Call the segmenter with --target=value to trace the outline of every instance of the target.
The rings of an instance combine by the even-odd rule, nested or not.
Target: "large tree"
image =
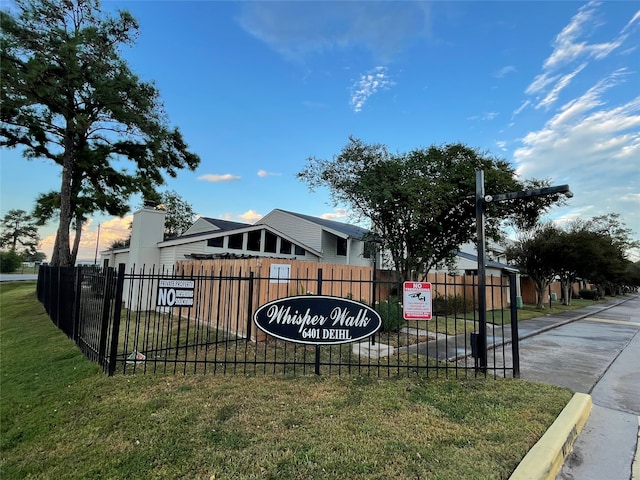
[[[6,11],[0,12],[2,28],[0,39],[2,61],[1,78],[0,146],[21,147],[27,159],[42,158],[49,159],[61,167],[60,191],[46,192],[38,199],[41,209],[57,213],[59,222],[51,264],[66,266],[76,263],[70,245],[70,227],[74,225],[78,243],[82,224],[95,211],[121,216],[128,211],[127,202],[134,193],[140,193],[146,198],[160,200],[155,188],[164,183],[163,174],[174,176],[183,168],[195,169],[199,162],[199,157],[189,151],[179,130],[169,126],[156,87],[151,83],[140,80],[121,57],[120,46],[133,44],[138,31],[137,21],[127,11],[119,11],[114,17],[103,13],[97,0],[16,0],[17,14]]]
[[[196,219],[196,214],[191,204],[185,201],[177,192],[173,191],[166,191],[161,194],[161,204],[156,208],[166,210],[164,234],[165,239],[176,237],[180,235],[193,225]]]
[[[38,230],[35,221],[26,211],[18,209],[14,209],[7,212],[0,222],[0,248],[7,248],[18,253],[18,248],[25,256],[31,256],[35,254],[39,240]]]
[[[560,229],[551,223],[539,225],[521,234],[519,239],[510,245],[507,250],[507,258],[517,266],[523,274],[527,274],[534,284],[536,292],[537,303],[536,308],[543,309],[546,290],[558,273],[557,256],[557,247],[560,243],[561,233]]]
[[[581,242],[585,247],[588,246],[592,249],[584,254],[584,263],[580,275],[601,286],[610,289],[613,293],[627,283],[625,279],[629,263],[628,257],[633,248],[637,248],[640,244],[633,239],[633,232],[620,219],[620,215],[616,213],[611,213],[594,217],[585,221],[579,221],[574,224],[574,230],[589,238],[590,242]]]
[[[619,220],[619,214],[608,214],[588,219],[578,219],[568,224],[562,229],[552,224],[539,225],[534,229],[522,234],[520,239],[513,244],[507,251],[508,258],[533,280],[538,297],[538,308],[543,308],[544,293],[550,282],[559,277],[563,292],[563,302],[570,305],[572,284],[580,277],[614,293],[635,284],[635,269],[627,257],[630,250],[639,244],[632,239],[632,232]]]
[[[381,144],[368,144],[351,137],[343,150],[330,161],[309,157],[306,168],[297,174],[312,190],[318,187],[328,187],[335,206],[347,206],[357,217],[369,219],[376,234],[382,238],[384,248],[389,251],[398,274],[407,280],[414,272],[419,279],[437,265],[451,260],[461,245],[474,240],[476,235],[475,194],[475,170],[484,170],[486,191],[496,194],[546,186],[548,182],[535,180],[524,182],[518,180],[512,167],[508,162],[493,157],[461,144],[452,144],[394,154]],[[534,224],[540,213],[559,198],[558,197],[534,198],[523,201],[495,202],[488,205],[486,226],[487,236],[496,239],[500,238],[502,221],[509,219],[521,226]]]

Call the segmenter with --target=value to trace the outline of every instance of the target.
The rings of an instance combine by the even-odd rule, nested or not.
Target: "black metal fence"
[[[459,280],[445,275],[432,284],[432,320],[404,320],[402,305],[403,284],[395,281],[366,278],[334,278],[319,268],[313,275],[290,279],[284,287],[279,278],[261,277],[250,271],[227,275],[213,273],[144,270],[127,272],[122,264],[118,269],[90,267],[62,268],[43,266],[39,272],[37,292],[52,321],[74,341],[89,359],[99,364],[109,375],[151,373],[266,375],[348,374],[388,376],[404,374],[466,376],[470,375],[519,376],[519,367],[515,275],[487,279],[486,294],[492,308],[482,320],[477,311],[477,282],[467,282],[462,289]],[[328,345],[294,343],[271,336],[256,328],[252,315],[264,301],[300,294],[297,285],[314,285],[313,294],[320,295],[323,291],[371,304],[382,318],[383,327],[366,341]],[[186,286],[183,291],[163,289],[163,285]],[[479,324],[486,324],[486,337],[479,330]]]

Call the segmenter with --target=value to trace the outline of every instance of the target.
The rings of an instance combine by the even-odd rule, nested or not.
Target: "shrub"
[[[456,313],[468,313],[474,311],[474,306],[472,298],[463,297],[462,295],[451,295],[447,296],[437,295],[433,300],[432,309],[434,315],[450,315]]]
[[[390,296],[388,300],[380,302],[376,307],[376,309],[380,315],[382,320],[382,325],[381,330],[384,332],[397,332],[405,323],[403,316],[402,306],[399,302],[398,297]]]
[[[599,300],[601,297],[599,290],[595,289],[593,290],[581,289],[579,292],[579,297],[583,299],[594,300]]]
[[[22,262],[22,256],[16,253],[15,250],[9,250],[11,251],[0,252],[0,273],[12,273],[18,269]]]

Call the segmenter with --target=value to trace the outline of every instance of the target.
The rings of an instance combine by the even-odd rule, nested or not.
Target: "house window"
[[[375,253],[376,246],[374,243],[370,242],[365,242],[363,246],[363,258],[369,259],[373,257]]]
[[[265,242],[264,251],[268,253],[276,253],[277,241],[277,236],[269,231],[265,231]]]
[[[337,247],[336,254],[339,256],[346,256],[347,254],[347,239],[339,238],[337,238]]]
[[[231,249],[242,249],[243,247],[243,234],[241,233],[237,233],[239,234],[234,234],[229,236],[228,244],[228,248]]]
[[[215,237],[217,238],[212,238],[207,240],[207,246],[210,247],[215,247],[222,248],[223,246],[224,241],[224,237]]]
[[[291,254],[292,248],[292,243],[284,239],[281,239],[280,253],[283,254]]]
[[[295,255],[300,256],[304,256],[306,252],[305,251],[303,248],[297,245],[295,245]]]
[[[256,231],[252,231],[248,233],[247,250],[254,251],[260,251],[261,236],[261,229]]]

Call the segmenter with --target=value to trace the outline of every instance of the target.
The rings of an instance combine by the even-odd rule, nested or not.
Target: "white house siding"
[[[341,256],[337,255],[337,237],[323,230],[322,235],[322,242],[323,262],[327,263],[336,264],[347,264],[348,256]]]
[[[121,252],[107,251],[101,252],[101,263],[103,266],[105,261],[108,261],[108,266],[111,267],[117,268],[120,263],[128,264],[129,256],[129,252],[130,251],[126,250]]]
[[[325,253],[322,249],[322,242],[321,238],[322,228],[318,225],[296,216],[275,209],[260,220],[258,224],[263,224],[268,225],[275,229],[320,252]]]
[[[172,272],[177,259],[176,256],[176,247],[173,246],[171,247],[160,248],[160,264],[157,268],[162,271],[162,270]]]
[[[350,264],[356,266],[373,266],[373,257],[367,258],[364,257],[364,251],[365,243],[361,241],[352,239],[351,241],[350,258]]]
[[[119,264],[123,263],[128,265],[129,261],[129,252],[127,251],[128,252],[119,253],[115,255],[113,266],[115,267],[119,266]]]
[[[206,239],[201,241],[193,242],[194,243],[182,244],[166,248],[172,250],[171,265],[175,265],[175,262],[186,260],[188,255],[195,254],[202,254],[209,253],[206,244]]]

